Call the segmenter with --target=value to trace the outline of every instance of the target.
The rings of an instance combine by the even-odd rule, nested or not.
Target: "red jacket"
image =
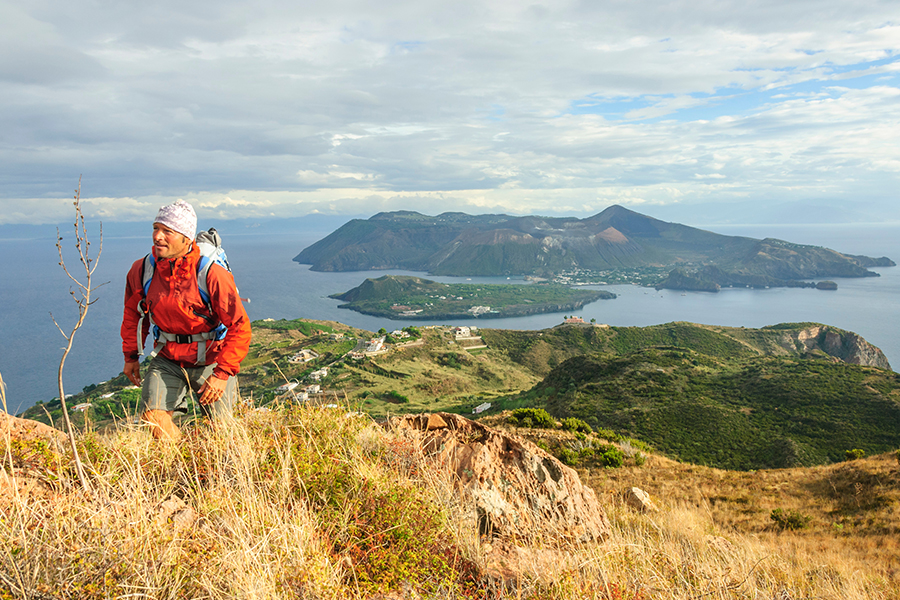
[[[231,272],[214,263],[209,270],[207,279],[213,315],[212,316],[200,295],[197,283],[197,265],[200,255],[197,245],[193,244],[191,250],[182,258],[157,260],[152,279],[147,292],[146,305],[155,323],[162,330],[170,333],[191,335],[211,331],[220,320],[228,329],[224,340],[207,342],[207,364],[217,363],[213,374],[221,379],[238,374],[241,362],[248,353],[251,336],[251,324],[240,299]],[[138,306],[143,297],[141,281],[143,258],[133,263],[126,278],[124,311],[121,332],[125,362],[138,361],[137,327],[140,317]],[[197,343],[169,343],[164,345],[159,354],[185,366],[197,366]],[[149,329],[149,319],[145,318],[143,324],[142,339],[146,339]]]

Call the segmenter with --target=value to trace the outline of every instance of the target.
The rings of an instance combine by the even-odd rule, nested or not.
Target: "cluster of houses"
[[[299,401],[307,401],[311,395],[313,395],[321,393],[321,386],[318,384],[313,384],[305,386],[299,391],[293,391],[301,385],[296,381],[292,381],[276,388],[276,393],[280,394],[284,394],[291,392],[293,398]]]
[[[321,394],[321,385],[318,383],[312,383],[303,387],[298,391],[294,391],[302,385],[298,381],[294,380],[279,386],[276,390],[276,394],[286,394],[290,392],[293,398],[299,401],[307,401],[311,395]],[[328,368],[324,367],[309,374],[308,376],[311,381],[316,382],[320,381],[328,376]]]

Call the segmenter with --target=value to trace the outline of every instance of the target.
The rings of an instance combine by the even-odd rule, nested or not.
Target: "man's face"
[[[185,255],[190,250],[191,244],[191,240],[182,234],[171,229],[160,223],[154,223],[152,239],[155,250],[157,259],[168,259],[177,258]]]

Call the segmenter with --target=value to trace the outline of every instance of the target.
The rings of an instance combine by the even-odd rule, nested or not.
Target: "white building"
[[[365,351],[368,353],[375,353],[381,351],[383,348],[385,337],[379,337],[381,338],[376,338],[369,341]]]
[[[473,409],[472,414],[479,414],[491,408],[491,403],[484,403],[479,405]]]
[[[284,393],[292,390],[300,384],[296,381],[292,381],[278,387],[276,390],[277,393]]]
[[[453,334],[454,332],[455,337],[459,338],[470,337],[471,335],[471,331],[469,327],[465,326],[459,326],[452,329]]]

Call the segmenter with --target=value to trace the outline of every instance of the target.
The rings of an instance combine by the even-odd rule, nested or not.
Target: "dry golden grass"
[[[643,466],[583,473],[583,477],[601,496],[612,499],[629,486],[640,487],[666,506],[704,516],[709,534],[742,537],[741,547],[746,547],[749,539],[759,552],[792,566],[794,580],[821,578],[841,580],[842,593],[832,592],[836,598],[852,597],[846,590],[849,581],[877,583],[885,597],[897,597],[900,580],[900,466],[895,453],[814,468],[736,472],[681,464],[658,456],[651,456]],[[810,518],[807,527],[793,531],[781,531],[770,516],[776,509]]]
[[[641,469],[592,472],[588,480],[599,492],[611,524],[611,537],[601,543],[578,545],[549,543],[539,548],[518,548],[509,541],[478,539],[471,508],[459,500],[448,474],[429,467],[418,449],[376,427],[367,418],[332,409],[305,407],[243,413],[226,426],[193,425],[178,445],[159,444],[139,428],[122,428],[107,435],[89,434],[82,438],[95,495],[80,493],[70,469],[47,463],[42,479],[52,488],[50,494],[12,494],[0,508],[0,598],[432,598],[663,599],[800,598],[897,599],[896,579],[883,562],[872,562],[878,547],[864,541],[877,533],[860,512],[860,522],[835,533],[816,523],[810,531],[777,533],[766,529],[764,514],[773,506],[802,507],[802,498],[822,497],[822,515],[856,501],[842,496],[863,470],[876,478],[892,475],[895,483],[859,491],[859,506],[896,493],[896,463],[881,457],[860,462],[849,475],[846,464],[810,471],[804,482],[797,473],[738,474],[688,467],[653,456]],[[618,492],[625,484],[641,486],[655,495],[661,511],[643,515],[622,504]],[[727,507],[743,503],[716,499],[749,497],[754,513],[744,517]],[[15,456],[5,456],[3,477],[20,477]],[[831,497],[820,490],[823,479],[835,485]],[[888,535],[881,531],[881,549],[890,554]]]

